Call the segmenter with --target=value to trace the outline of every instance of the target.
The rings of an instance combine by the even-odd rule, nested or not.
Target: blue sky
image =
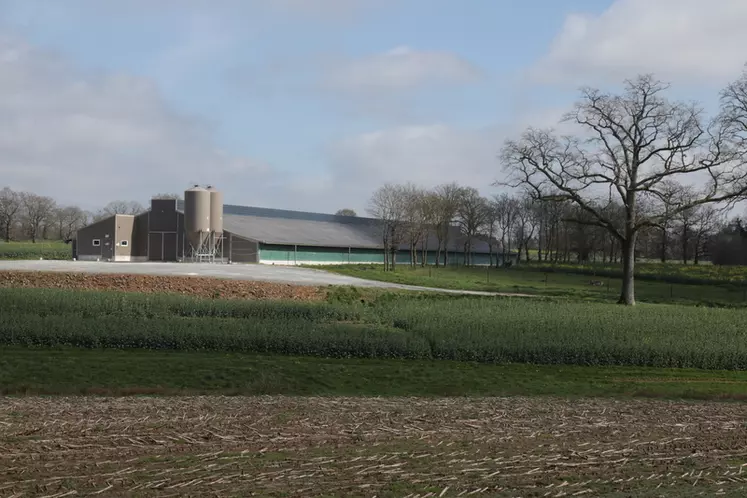
[[[63,202],[77,202],[82,195],[92,205],[123,198],[144,201],[154,192],[183,190],[192,181],[218,184],[229,202],[272,207],[329,211],[348,206],[363,212],[369,194],[383,181],[412,181],[428,186],[453,180],[472,185],[489,194],[500,167],[494,159],[503,140],[528,125],[550,126],[570,104],[579,84],[612,85],[639,72],[653,70],[678,83],[683,95],[707,100],[742,67],[744,56],[735,48],[715,56],[675,45],[682,54],[672,55],[672,36],[695,38],[695,43],[740,43],[747,9],[723,0],[709,2],[661,0],[652,11],[643,0],[527,0],[377,0],[132,0],[0,0],[0,50],[24,54],[13,59],[10,77],[2,88],[15,99],[0,109],[0,122],[15,122],[7,136],[18,136],[5,155],[11,160],[0,167],[10,187],[59,196],[61,183]],[[20,135],[37,126],[38,136]]]

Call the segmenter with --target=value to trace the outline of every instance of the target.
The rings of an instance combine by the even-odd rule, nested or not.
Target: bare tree
[[[674,216],[697,205],[733,202],[747,194],[747,171],[744,166],[745,144],[743,139],[747,134],[747,84],[744,77],[723,92],[721,102],[722,112],[705,126],[700,110],[691,104],[670,101],[663,95],[669,86],[649,76],[640,76],[626,83],[623,94],[610,94],[589,88],[582,90],[582,98],[564,120],[580,125],[586,134],[582,137],[559,137],[546,130],[528,129],[519,140],[509,140],[503,146],[501,158],[511,177],[507,184],[531,189],[534,198],[549,201],[571,201],[592,216],[592,224],[605,228],[621,246],[623,257],[623,282],[619,302],[628,305],[635,305],[634,282],[635,251],[638,232],[646,227],[660,225],[666,216]],[[664,207],[663,185],[703,180],[703,187],[689,200]],[[605,196],[618,196],[624,211],[624,223],[617,223],[603,211]],[[645,199],[650,207],[645,213],[638,209],[638,203]]]
[[[716,232],[721,222],[721,216],[719,211],[712,206],[706,205],[698,208],[693,220],[692,229],[692,247],[693,263],[697,265],[706,251],[706,247],[711,238]]]
[[[338,210],[335,214],[337,216],[341,216],[356,217],[357,215],[356,211],[352,209],[351,209],[346,208]]]
[[[88,216],[83,210],[76,206],[69,206],[67,207],[57,209],[55,213],[55,220],[59,239],[68,242],[72,239],[77,230],[85,226],[88,220]]]
[[[524,249],[527,263],[530,259],[529,254],[529,248],[530,242],[533,238],[537,227],[537,211],[535,203],[531,197],[525,196],[520,201],[518,205],[518,210],[516,214],[516,218],[515,235],[517,243],[518,257],[520,261],[522,249]]]
[[[480,195],[477,189],[470,187],[462,188],[459,198],[456,215],[461,232],[465,237],[464,255],[465,261],[465,265],[473,265],[472,254],[473,242],[483,228],[488,218],[488,201]]]
[[[402,186],[387,183],[375,191],[369,203],[368,213],[379,221],[379,227],[383,245],[385,270],[394,270],[396,266],[396,252],[405,234],[405,226],[406,200],[405,191]]]
[[[428,253],[430,249],[428,245],[431,233],[434,233],[437,225],[440,202],[439,196],[434,191],[424,191],[420,201],[421,219],[420,217],[422,235],[421,236],[421,248],[422,252],[421,261],[421,266],[428,265]],[[438,254],[435,261],[438,265]]]
[[[167,199],[182,200],[182,196],[181,194],[173,193],[160,193],[156,194],[151,197],[152,199],[167,200]],[[138,213],[114,213],[117,214],[140,214]]]
[[[485,222],[479,235],[487,243],[489,250],[489,267],[493,267],[493,255],[495,254],[494,249],[498,250],[496,244],[498,228],[498,222],[499,212],[495,200],[486,200]]]
[[[409,183],[400,187],[401,191],[404,213],[404,220],[403,235],[408,244],[410,252],[410,262],[411,266],[416,266],[418,257],[417,245],[425,238],[427,238],[429,217],[427,201],[427,192],[423,189]]]
[[[147,210],[139,203],[135,201],[112,201],[103,208],[103,213],[106,217],[118,214],[133,215],[141,214]]]
[[[449,183],[436,187],[435,192],[438,200],[435,209],[436,235],[438,242],[438,249],[436,261],[436,266],[439,266],[439,260],[443,250],[443,264],[445,267],[448,263],[448,247],[450,231],[457,214],[462,188],[457,183]]]
[[[502,194],[494,198],[494,203],[497,213],[498,229],[501,235],[501,264],[506,264],[508,256],[511,250],[511,246],[516,220],[520,205],[518,199],[508,194]]]
[[[11,241],[13,229],[22,208],[22,202],[20,194],[5,186],[0,192],[0,228],[2,228],[2,237],[7,242]]]
[[[51,222],[56,208],[55,202],[52,198],[27,192],[21,193],[21,199],[23,210],[23,218],[26,231],[29,238],[34,244],[42,234],[44,227]]]

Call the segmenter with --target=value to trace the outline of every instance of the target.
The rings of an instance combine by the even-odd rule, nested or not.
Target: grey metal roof
[[[352,248],[383,248],[378,221],[370,218],[338,216],[334,215],[239,206],[225,205],[223,222],[225,230],[239,236],[267,244]],[[462,251],[465,239],[459,231],[458,227],[452,226],[448,245],[449,251]],[[473,240],[473,252],[478,253],[489,253],[488,244],[480,240]],[[431,233],[427,246],[434,251],[438,246],[437,238]],[[402,244],[400,249],[409,250],[407,244]]]

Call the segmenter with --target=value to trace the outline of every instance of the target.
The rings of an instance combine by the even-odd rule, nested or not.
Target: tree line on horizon
[[[477,189],[453,182],[428,189],[411,184],[386,184],[375,191],[369,202],[368,213],[380,222],[382,241],[390,254],[385,266],[390,269],[397,266],[396,249],[403,244],[411,248],[407,265],[427,265],[426,251],[437,251],[436,266],[449,264],[449,255],[444,249],[450,243],[448,226],[459,226],[466,266],[472,264],[471,248],[476,240],[488,244],[491,266],[507,260],[507,255],[515,254],[518,260],[554,263],[620,263],[623,255],[621,243],[604,228],[593,224],[591,216],[571,201],[553,202],[539,200],[526,193],[517,194],[505,193],[490,197],[482,196]],[[681,211],[657,227],[650,227],[642,232],[637,241],[635,257],[639,259],[697,264],[707,260],[715,264],[746,264],[747,225],[741,217],[728,218],[716,207],[704,205]],[[624,217],[623,206],[611,204],[609,216],[622,224]],[[436,247],[427,247],[429,236],[435,236]]]

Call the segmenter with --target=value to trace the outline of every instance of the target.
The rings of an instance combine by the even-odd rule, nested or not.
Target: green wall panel
[[[320,247],[312,247],[280,245],[260,245],[260,260],[264,262],[276,262],[280,264],[309,263],[325,263],[329,264],[342,263],[358,264],[371,263],[384,263],[383,251],[372,249],[356,249]],[[465,265],[464,252],[449,252],[448,265]],[[489,254],[474,254],[472,260],[474,265],[488,265],[490,261]],[[410,252],[405,250],[397,252],[397,264],[410,264]],[[436,263],[437,251],[427,251],[427,263],[431,265]],[[422,251],[418,251],[417,256],[419,265],[422,260]],[[500,260],[500,256],[494,255],[493,262]],[[443,254],[439,261],[443,262]]]

